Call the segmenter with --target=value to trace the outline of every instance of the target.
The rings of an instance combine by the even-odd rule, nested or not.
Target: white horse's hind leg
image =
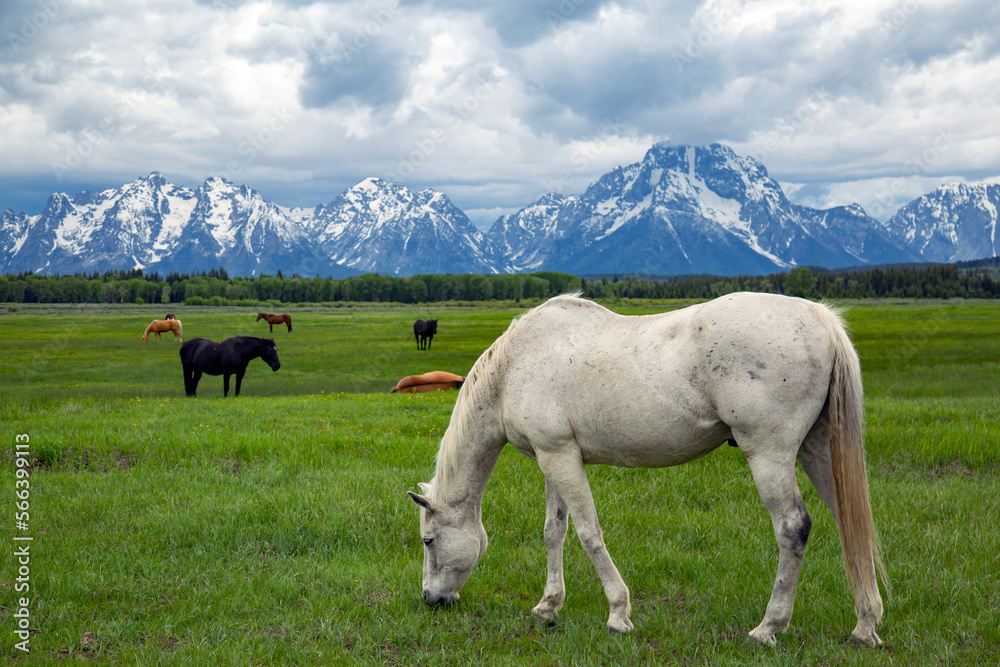
[[[544,539],[547,551],[548,572],[542,599],[531,611],[531,616],[542,621],[551,621],[556,618],[565,598],[565,586],[563,574],[563,548],[568,528],[568,517],[566,505],[552,484],[546,479],[546,518],[544,528]]]
[[[798,460],[821,498],[836,519],[837,514],[833,476],[829,443],[829,436],[826,418],[824,414],[817,421],[807,435],[797,455]]]
[[[607,550],[578,447],[572,441],[568,446],[556,447],[547,451],[541,451],[536,447],[536,460],[547,481],[564,501],[582,545],[591,560],[604,587],[610,608],[610,615],[607,623],[608,631],[614,633],[627,633],[635,628],[629,618],[631,609],[629,591]]]
[[[794,475],[794,460],[776,461],[759,454],[748,459],[755,483],[762,499],[770,514],[779,549],[779,559],[775,581],[764,619],[749,635],[749,640],[768,645],[775,645],[775,634],[787,628],[793,612],[794,598],[806,543],[811,527],[811,521],[801,497]]]
[[[810,480],[825,503],[838,521],[830,450],[829,435],[826,419],[823,415],[809,433],[798,453],[798,459]],[[855,600],[856,609],[864,609],[858,615],[858,621],[851,635],[851,641],[873,647],[881,646],[882,642],[875,631],[882,615],[882,604],[878,597],[866,604],[863,600]]]

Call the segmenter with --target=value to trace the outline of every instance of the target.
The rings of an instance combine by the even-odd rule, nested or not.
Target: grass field
[[[741,453],[727,446],[698,462],[659,471],[592,467],[589,474],[609,549],[632,592],[635,632],[623,637],[606,635],[607,604],[593,567],[572,534],[566,548],[567,603],[554,627],[535,626],[527,617],[545,582],[543,478],[534,463],[507,448],[483,500],[490,547],[453,608],[431,609],[420,600],[421,551],[416,509],[404,493],[432,476],[434,456],[456,394],[404,395],[386,393],[401,376],[438,369],[462,374],[520,310],[511,308],[291,308],[293,332],[274,327],[282,368],[275,374],[259,360],[250,365],[239,399],[222,399],[222,378],[205,376],[195,400],[185,399],[176,342],[140,342],[144,327],[162,308],[25,307],[0,314],[0,414],[4,458],[0,530],[5,555],[0,591],[3,659],[43,665],[81,658],[115,664],[684,664],[997,664],[1000,660],[1000,424],[1000,303],[879,303],[855,304],[848,314],[865,371],[871,492],[892,585],[880,634],[886,647],[870,652],[846,644],[855,620],[832,519],[803,475],[799,480],[813,523],[791,626],[774,649],[748,649],[742,639],[763,617],[778,557],[773,532]],[[175,308],[187,338],[271,334],[247,309]],[[15,449],[22,433],[30,437],[30,516],[27,530],[16,529]],[[439,318],[439,332],[429,352],[417,352],[410,327],[416,318]],[[29,592],[17,592],[19,537],[30,536]],[[21,596],[29,597],[30,656],[16,649]],[[677,306],[614,305],[620,313],[644,314]]]

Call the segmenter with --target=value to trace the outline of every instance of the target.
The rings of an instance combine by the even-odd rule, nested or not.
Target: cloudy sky
[[[670,0],[664,1],[542,0],[383,0],[335,2],[224,0],[0,0],[0,206],[37,214],[50,193],[104,189],[158,171],[175,184],[196,187],[212,175],[249,185],[280,206],[311,206],[329,201],[369,175],[445,193],[481,227],[551,191],[577,193],[610,168],[640,160],[655,141],[701,145],[717,141],[762,161],[793,201],[820,208],[856,202],[882,220],[901,204],[946,182],[1000,181],[1000,5],[994,0]]]

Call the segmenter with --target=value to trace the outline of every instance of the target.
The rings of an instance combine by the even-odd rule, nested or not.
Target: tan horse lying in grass
[[[433,371],[425,374],[408,376],[400,380],[390,393],[413,393],[452,389],[460,389],[465,380],[465,377],[442,371]]]
[[[173,331],[175,339],[183,341],[182,334],[182,326],[180,321],[175,319],[168,320],[153,320],[146,329],[142,337],[143,342],[147,342],[150,333],[156,334],[157,339],[162,340],[161,332]]]
[[[424,546],[423,597],[430,604],[453,603],[489,543],[481,518],[483,492],[506,443],[537,462],[545,478],[546,515],[543,538],[548,552],[548,578],[532,617],[551,622],[564,603],[563,546],[570,520],[603,585],[610,609],[607,627],[612,632],[632,631],[630,593],[606,547],[585,470],[586,463],[646,468],[672,466],[700,458],[732,439],[745,455],[757,490],[771,518],[779,552],[776,576],[763,620],[748,635],[753,642],[774,646],[776,634],[788,627],[811,521],[796,482],[795,463],[797,459],[836,520],[857,619],[851,640],[871,647],[882,643],[875,631],[884,611],[875,572],[884,576],[869,498],[863,438],[863,394],[859,359],[838,314],[823,305],[779,295],[739,293],[672,312],[643,316],[621,316],[589,301],[567,296],[554,298],[516,320],[476,362],[461,390],[439,449],[434,478],[410,496],[420,507],[420,534]]]

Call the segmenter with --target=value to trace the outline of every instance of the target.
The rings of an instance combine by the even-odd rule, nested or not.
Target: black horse
[[[224,376],[224,397],[228,395],[231,375],[236,374],[235,396],[239,396],[242,380],[249,362],[260,356],[276,372],[280,367],[275,342],[271,339],[242,336],[236,336],[217,342],[204,338],[191,339],[182,345],[179,352],[183,367],[186,396],[195,397],[197,387],[203,373]]]
[[[418,349],[429,349],[433,337],[437,332],[437,320],[417,320],[414,324],[413,329]]]

